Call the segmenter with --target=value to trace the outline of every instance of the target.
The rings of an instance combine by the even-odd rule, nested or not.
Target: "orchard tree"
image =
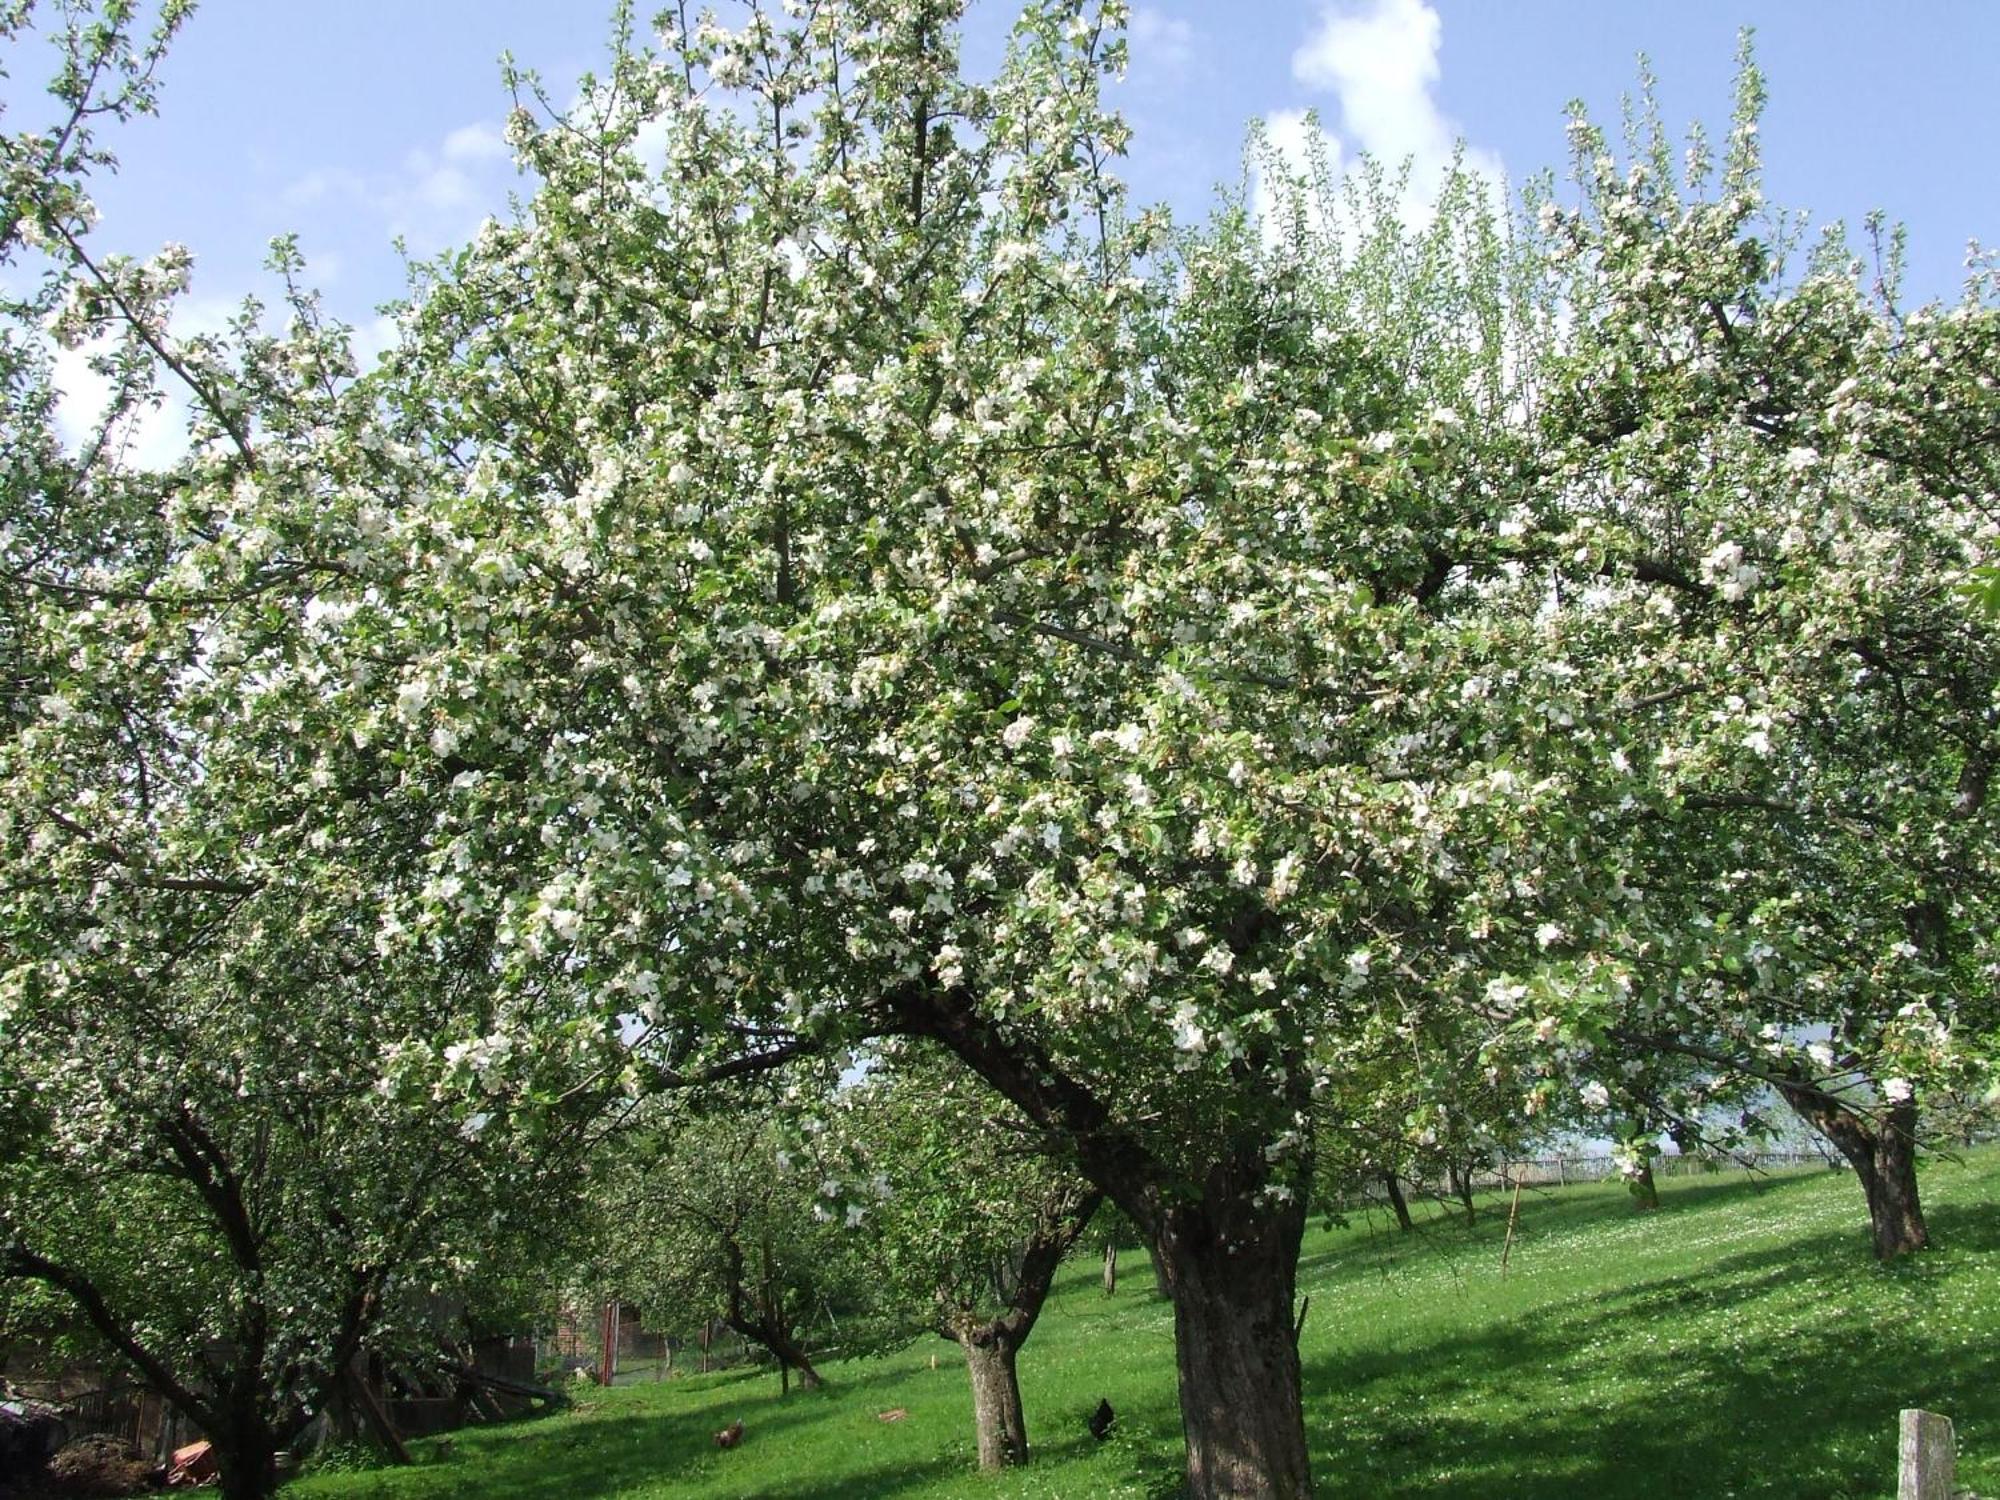
[[[718,1320],[771,1356],[787,1391],[795,1374],[805,1390],[825,1383],[811,1355],[809,1330],[823,1322],[850,1353],[894,1341],[900,1325],[877,1287],[862,1226],[873,1201],[888,1191],[886,1180],[859,1177],[848,1144],[796,1126],[797,1110],[777,1108],[770,1098],[737,1093],[693,1105],[660,1109],[656,1120],[611,1148],[618,1159],[609,1179],[606,1277],[620,1296],[638,1303],[650,1317],[681,1327]]]
[[[1824,1011],[1814,974],[1875,1006],[1890,988],[1955,1037],[1937,956],[1880,981],[1779,903],[1724,922],[1679,851],[1739,851],[1767,889],[1804,845],[1754,821],[1814,807],[1780,773],[1822,774],[1850,725],[1894,724],[1895,688],[1855,695],[1834,642],[1881,623],[1962,542],[1948,452],[1918,464],[1814,442],[1845,357],[1887,326],[1834,277],[1784,304],[1765,296],[1735,150],[1718,201],[1665,205],[1585,152],[1585,209],[1514,239],[1483,190],[1461,178],[1422,229],[1316,210],[1328,173],[1283,184],[1271,218],[1234,204],[1198,233],[1127,208],[1114,171],[1126,134],[1097,91],[1122,61],[1122,3],[1037,0],[991,83],[959,76],[953,0],[861,0],[663,17],[657,51],[628,36],[564,119],[536,110],[529,79],[508,133],[535,185],[515,216],[424,273],[381,377],[350,387],[344,345],[301,304],[288,337],[184,345],[162,331],[184,256],[133,267],[81,260],[57,194],[29,218],[63,254],[73,335],[124,329],[137,397],[162,370],[193,392],[195,450],[146,517],[232,711],[199,718],[202,818],[167,879],[259,857],[373,905],[374,958],[403,974],[440,955],[474,954],[495,998],[481,1056],[598,1068],[635,1086],[700,1083],[891,1035],[940,1043],[1067,1152],[1153,1242],[1172,1295],[1192,1495],[1309,1494],[1293,1303],[1319,1099],[1347,1056],[1376,1054],[1411,1019],[1456,1015],[1581,1046],[1793,1042],[1775,995]],[[1927,829],[1943,736],[1887,817],[1909,872],[1955,871],[1983,839],[1983,799],[1942,846]],[[1932,645],[1979,644],[1946,614],[1895,643],[1908,699]],[[1950,964],[1983,963],[1971,881],[1944,903]],[[1882,937],[1891,896],[1855,896],[1857,942]]]
[[[499,987],[489,938],[470,923],[410,944],[383,927],[383,903],[426,877],[407,855],[428,845],[424,798],[353,724],[326,719],[320,684],[368,668],[335,647],[317,582],[363,571],[326,522],[336,512],[354,526],[377,471],[356,440],[370,407],[350,390],[346,337],[297,296],[284,334],[267,335],[249,306],[229,338],[182,342],[171,333],[171,304],[188,268],[178,248],[144,264],[92,255],[87,176],[109,165],[94,127],[150,106],[153,70],[185,6],[167,4],[146,41],[129,7],[63,8],[37,34],[32,6],[0,19],[10,45],[51,39],[62,61],[52,92],[65,112],[52,129],[8,135],[0,252],[14,272],[0,332],[8,463],[0,488],[6,675],[0,737],[0,1272],[9,1328],[77,1323],[214,1441],[229,1496],[269,1494],[277,1450],[342,1379],[355,1352],[413,1325],[429,1299],[565,1201],[577,1134],[626,1063],[594,1008],[581,1018],[559,970]],[[46,331],[91,353],[113,390],[97,429],[72,451],[57,441]],[[160,393],[174,381],[195,406],[189,458],[168,473],[138,472],[123,459],[131,423]],[[508,1029],[509,1006],[536,1013],[532,1045]]]
[[[1292,1301],[1311,1165],[1312,1105],[1337,1041],[1480,995],[1482,964],[1535,946],[1541,902],[1599,889],[1576,866],[1567,783],[1520,768],[1533,743],[1600,712],[1569,676],[1539,672],[1553,563],[1525,566],[1499,541],[1514,461],[1468,377],[1392,362],[1369,347],[1368,292],[1295,236],[1274,247],[1244,208],[1178,240],[1158,213],[1128,214],[1112,171],[1126,132],[1098,103],[1099,78],[1122,63],[1118,7],[1059,0],[1030,7],[996,81],[959,78],[951,3],[877,0],[786,15],[750,6],[735,27],[668,14],[658,52],[627,44],[563,121],[518,109],[509,136],[539,184],[518,215],[429,271],[383,378],[399,447],[426,465],[385,522],[397,609],[354,601],[395,669],[337,694],[338,708],[413,762],[433,756],[438,847],[483,869],[479,914],[521,960],[552,953],[615,1007],[652,994],[682,1077],[880,1034],[939,1043],[1066,1149],[1153,1242],[1173,1296],[1191,1491],[1202,1496],[1309,1492]],[[1501,383],[1508,362],[1479,321],[1453,318],[1421,345]],[[1447,268],[1492,242],[1470,231],[1484,200],[1465,194],[1432,241]],[[398,918],[411,934],[464,919],[466,902],[433,900]],[[1463,410],[1414,403],[1424,384],[1466,390]],[[1465,691],[1518,673],[1509,698]]]
[[[1656,124],[1640,131],[1629,166],[1618,165],[1601,134],[1578,121],[1580,204],[1542,210],[1549,256],[1571,263],[1575,333],[1544,408],[1553,511],[1536,522],[1547,546],[1587,555],[1637,554],[1646,560],[1628,585],[1599,585],[1590,650],[1628,682],[1644,710],[1621,723],[1614,769],[1628,800],[1603,825],[1625,824],[1626,849],[1606,859],[1623,908],[1590,942],[1557,946],[1549,987],[1577,999],[1579,1028],[1551,1033],[1618,1056],[1668,1055],[1769,1085],[1843,1151],[1866,1189],[1877,1254],[1886,1258],[1926,1244],[1915,1172],[1926,1092],[1983,1093],[1994,1031],[1994,806],[2000,635],[1961,589],[2000,531],[1988,432],[1996,409],[1988,370],[2000,323],[1977,278],[1958,307],[1898,309],[1892,256],[1872,269],[1832,232],[1803,260],[1764,210],[1755,135],[1762,84],[1746,62],[1737,115],[1718,170],[1698,140],[1682,170]]]
[[[958,1064],[918,1047],[897,1047],[889,1061],[840,1102],[841,1126],[879,1169],[885,1192],[867,1216],[879,1257],[906,1302],[923,1310],[933,1331],[961,1347],[970,1377],[979,1464],[987,1470],[1026,1462],[1030,1448],[1016,1362],[1042,1311],[1059,1267],[1089,1227],[1105,1195],[1048,1155],[1049,1146],[1018,1112],[1001,1102]]]

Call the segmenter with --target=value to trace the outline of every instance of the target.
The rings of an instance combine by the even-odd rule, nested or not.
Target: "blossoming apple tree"
[[[1997,535],[1992,455],[1982,438],[1996,408],[1988,369],[2000,323],[1979,276],[1956,308],[1899,309],[1891,247],[1871,269],[1836,231],[1805,255],[1764,211],[1755,138],[1762,84],[1747,62],[1734,127],[1716,175],[1699,140],[1682,170],[1655,124],[1621,170],[1598,132],[1578,121],[1580,204],[1543,210],[1550,254],[1577,267],[1569,300],[1579,330],[1545,407],[1553,510],[1537,524],[1548,546],[1591,557],[1623,550],[1647,560],[1625,584],[1602,586],[1588,625],[1645,708],[1617,725],[1607,766],[1624,797],[1607,811],[1606,869],[1621,908],[1597,940],[1558,952],[1580,1027],[1558,1030],[1550,1010],[1536,1023],[1557,1044],[1576,1040],[1617,1078],[1677,1058],[1685,1068],[1768,1085],[1848,1156],[1866,1189],[1877,1254],[1887,1258],[1927,1242],[1913,1167],[1924,1136],[1921,1096],[1976,1100],[1991,1090],[1994,1025],[1992,774],[2000,640],[1962,587]]]
[[[429,270],[384,375],[396,446],[421,470],[381,522],[395,587],[354,601],[346,626],[392,666],[367,683],[335,685],[340,713],[435,788],[437,877],[392,920],[413,941],[468,921],[492,925],[506,971],[559,959],[613,1011],[645,1014],[676,1078],[750,1067],[873,1033],[944,1045],[1074,1156],[1154,1242],[1174,1297],[1191,1488],[1198,1496],[1308,1492],[1292,1297],[1318,1090],[1342,1049],[1429,1007],[1475,1002],[1496,954],[1535,954],[1546,909],[1595,899],[1566,770],[1536,771],[1537,745],[1613,712],[1550,659],[1553,562],[1507,544],[1518,458],[1504,420],[1510,369],[1486,322],[1439,315],[1439,371],[1376,347],[1359,287],[1236,208],[1198,236],[1126,209],[1113,173],[1125,132],[1097,94],[1122,57],[1117,6],[1031,5],[996,81],[960,78],[948,3],[870,3],[747,8],[732,28],[670,10],[657,50],[628,45],[560,120],[521,107],[510,134],[538,187],[519,215]],[[1426,381],[1464,394],[1457,408],[1427,400]],[[1447,216],[1441,249],[1478,239]]]
[[[357,666],[328,645],[337,610],[314,592],[328,578],[359,586],[366,559],[336,540],[373,461],[355,441],[368,407],[352,395],[346,338],[300,296],[284,335],[263,335],[252,307],[228,339],[177,340],[169,313],[188,261],[176,248],[145,264],[92,254],[87,178],[110,165],[95,127],[148,106],[155,63],[186,7],[167,5],[149,42],[128,7],[60,11],[44,28],[60,50],[57,124],[0,139],[6,194],[0,248],[13,276],[0,334],[7,460],[0,486],[5,672],[0,720],[0,1297],[10,1329],[82,1327],[91,1348],[126,1364],[213,1440],[227,1495],[269,1494],[277,1449],[340,1385],[357,1350],[417,1339],[431,1292],[453,1290],[564,1198],[583,1101],[611,1090],[623,1062],[596,1013],[568,1026],[562,974],[499,991],[485,938],[467,924],[422,947],[390,940],[379,919],[431,814],[394,759],[323,715],[320,684]],[[88,349],[113,391],[94,434],[74,449],[57,441],[46,333]],[[131,422],[167,380],[178,383],[197,409],[190,457],[166,474],[137,471],[122,457]],[[535,1007],[538,1045],[516,1047],[506,1007]],[[45,39],[23,6],[4,18],[10,46]]]
[[[962,1349],[970,1380],[977,1450],[981,1468],[995,1469],[1025,1462],[1031,1450],[1017,1367],[1063,1261],[1087,1230],[1105,1195],[1070,1169],[1030,1123],[956,1063],[924,1046],[904,1043],[829,1112],[865,1162],[877,1168],[878,1200],[861,1206],[878,1266],[920,1323]]]

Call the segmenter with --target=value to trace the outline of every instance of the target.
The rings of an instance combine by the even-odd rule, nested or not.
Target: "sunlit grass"
[[[1490,1202],[1470,1232],[1441,1213],[1407,1236],[1378,1221],[1308,1236],[1300,1287],[1313,1300],[1301,1342],[1316,1479],[1321,1497],[1544,1497],[1548,1500],[1780,1495],[1788,1500],[1874,1500],[1893,1492],[1897,1410],[1918,1404],[1953,1416],[1961,1433],[1961,1485],[2000,1493],[2000,1151],[1928,1167],[1924,1186],[1939,1249],[1886,1269],[1870,1261],[1860,1190],[1850,1175],[1802,1171],[1754,1183],[1739,1175],[1662,1183],[1663,1210],[1636,1216],[1616,1185],[1527,1196],[1507,1276],[1499,1272],[1506,1205]],[[1034,1464],[996,1480],[975,1474],[965,1378],[951,1346],[937,1340],[886,1359],[830,1365],[831,1390],[779,1398],[775,1376],[733,1373],[588,1393],[570,1414],[456,1436],[446,1457],[422,1443],[418,1468],[309,1478],[287,1492],[298,1500],[545,1500],[933,1497],[1171,1497],[1178,1489],[1180,1426],[1174,1401],[1170,1310],[1152,1295],[1143,1256],[1133,1252],[1119,1296],[1104,1298],[1093,1266],[1080,1266],[1061,1284],[1022,1359]],[[1083,1422],[1101,1396],[1120,1413],[1112,1441],[1094,1444]],[[740,1416],[748,1434],[741,1449],[716,1451],[710,1433]],[[897,1407],[909,1417],[887,1425],[876,1414]]]

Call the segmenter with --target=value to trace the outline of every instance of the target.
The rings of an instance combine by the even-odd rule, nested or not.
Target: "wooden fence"
[[[1504,1161],[1475,1170],[1472,1184],[1479,1190],[1511,1189],[1517,1181],[1530,1187],[1595,1182],[1618,1176],[1622,1168],[1618,1158],[1610,1155],[1580,1154]],[[1667,1154],[1654,1157],[1652,1164],[1656,1178],[1706,1175],[1724,1171],[1765,1171],[1806,1167],[1841,1168],[1845,1163],[1828,1153],[1810,1150],[1730,1154]]]

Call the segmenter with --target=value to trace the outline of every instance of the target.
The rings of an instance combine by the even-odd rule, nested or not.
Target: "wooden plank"
[[[1953,1425],[1948,1418],[1922,1409],[1904,1409],[1900,1415],[1900,1436],[1898,1500],[1952,1500],[1955,1484],[1955,1439]]]
[[[364,1422],[378,1442],[397,1464],[406,1466],[412,1464],[413,1459],[366,1379],[356,1377],[350,1380],[351,1389]]]

